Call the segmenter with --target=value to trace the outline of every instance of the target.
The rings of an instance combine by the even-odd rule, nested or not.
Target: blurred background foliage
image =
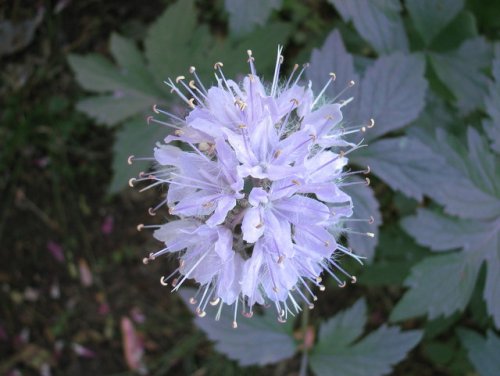
[[[12,0],[0,3],[0,251],[0,374],[13,375],[165,375],[298,375],[303,357],[309,357],[309,367],[300,372],[318,375],[500,375],[500,46],[500,2],[493,0],[176,0],[130,1]],[[351,156],[352,165],[371,168],[372,186],[353,189],[357,218],[374,217],[374,225],[358,224],[357,230],[377,233],[376,239],[354,238],[345,240],[368,259],[367,266],[345,265],[358,275],[358,283],[341,290],[330,280],[304,326],[300,319],[281,325],[266,314],[243,323],[236,331],[209,318],[193,320],[185,301],[190,292],[171,294],[159,285],[159,275],[174,268],[175,259],[145,267],[139,260],[157,246],[148,234],[136,231],[137,223],[154,221],[144,209],[153,203],[158,192],[140,193],[127,187],[127,180],[148,165],[126,165],[128,155],[149,155],[155,142],[166,137],[163,129],[145,125],[153,104],[161,104],[182,115],[184,110],[162,82],[172,76],[187,75],[191,65],[206,83],[213,81],[210,73],[214,63],[222,60],[226,76],[239,77],[247,72],[246,49],[253,49],[260,75],[271,77],[278,43],[285,44],[285,70],[288,74],[295,63],[311,62],[306,76],[318,90],[333,70],[338,78],[327,94],[333,98],[353,79],[358,84],[344,96],[356,98],[346,109],[345,118],[354,125],[373,117],[377,125],[365,135],[370,146]]]

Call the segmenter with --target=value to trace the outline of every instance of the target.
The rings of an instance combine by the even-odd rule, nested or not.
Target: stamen
[[[153,111],[157,114],[162,114],[170,117],[180,122],[184,122],[181,118],[169,112],[159,108],[157,104],[154,104],[153,107]]]
[[[297,70],[299,66],[298,64],[294,64],[293,69],[285,85],[284,91],[285,90],[287,90],[291,81],[292,78],[294,74]]]
[[[355,85],[355,81],[351,80],[346,87],[339,92],[332,100],[332,102],[334,102],[349,89],[353,87]]]
[[[254,76],[256,76],[256,71],[254,63],[254,59],[255,60],[252,55],[252,50],[248,49],[250,50],[247,50],[248,59],[247,62],[249,63],[251,71],[251,74]]]
[[[199,78],[196,72],[196,68],[193,66],[191,66],[189,70],[189,71],[195,78],[198,83],[202,89],[204,94],[207,94],[207,91],[202,82]]]
[[[331,82],[335,81],[336,77],[335,73],[331,72],[329,73],[330,77],[327,82],[324,86],[311,105],[311,109],[315,106],[318,101],[322,96],[325,92],[331,83]]]
[[[272,84],[270,96],[274,98],[275,96],[279,78],[280,67],[283,61],[283,57],[281,54],[283,47],[284,46],[278,45],[277,57],[275,67]]]

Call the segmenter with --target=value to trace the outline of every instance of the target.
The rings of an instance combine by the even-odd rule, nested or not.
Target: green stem
[[[299,376],[306,376],[307,374],[308,360],[308,349],[305,342],[307,333],[307,329],[309,322],[309,308],[307,304],[304,304],[303,309],[302,315],[302,319],[301,323],[302,325],[303,341],[304,341],[302,349],[302,354],[300,366]]]

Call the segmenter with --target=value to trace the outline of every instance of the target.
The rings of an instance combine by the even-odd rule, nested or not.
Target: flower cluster
[[[184,119],[154,106],[155,113],[167,116],[168,122],[150,116],[147,122],[155,122],[174,130],[154,151],[155,170],[130,181],[132,186],[136,181],[147,180],[151,182],[147,188],[163,184],[168,186],[166,197],[157,207],[149,209],[152,215],[163,206],[167,206],[169,214],[175,218],[160,226],[138,226],[156,228],[153,235],[166,246],[145,258],[146,263],[166,253],[179,255],[179,266],[170,276],[160,278],[163,285],[172,284],[174,292],[188,279],[193,279],[201,286],[191,301],[200,317],[205,315],[207,304],[218,306],[218,317],[224,304],[234,306],[233,328],[237,326],[237,313],[241,310],[244,316],[252,317],[254,304],[274,303],[279,322],[299,312],[304,304],[311,309],[317,297],[313,291],[314,285],[323,290],[321,274],[327,271],[343,288],[345,276],[354,283],[357,279],[339,266],[339,256],[346,254],[361,262],[361,258],[336,241],[339,233],[351,231],[343,225],[352,214],[352,199],[341,188],[358,182],[346,182],[346,177],[367,171],[344,172],[348,154],[361,146],[342,139],[347,133],[360,132],[373,125],[373,121],[364,126],[347,129],[342,126],[342,107],[346,102],[325,102],[322,95],[336,76],[332,73],[321,93],[314,97],[310,84],[305,86],[299,84],[306,65],[299,71],[297,64],[286,82],[279,83],[279,74],[283,59],[279,48],[273,80],[270,88],[263,85],[256,72],[252,52],[247,53],[251,72],[240,85],[224,76],[221,62],[214,65],[217,84],[207,90],[199,78],[194,67],[189,70],[194,79],[187,83],[183,75],[166,83],[191,109]]]

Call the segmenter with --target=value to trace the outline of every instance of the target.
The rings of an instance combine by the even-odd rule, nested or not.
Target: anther
[[[313,305],[312,303],[308,305],[308,307],[310,310],[314,309],[314,303]]]
[[[255,228],[259,229],[263,227],[263,223],[258,223],[260,224],[255,225]]]
[[[344,288],[346,286],[346,282],[344,281],[343,281],[338,285],[340,288]]]
[[[289,101],[292,103],[296,106],[300,105],[299,104],[299,101],[297,99],[293,98]]]
[[[130,187],[134,187],[134,184],[133,184],[136,180],[136,178],[130,178],[128,182],[128,184]]]
[[[369,165],[367,165],[367,167],[365,171],[363,173],[366,175],[370,173],[371,171],[371,169]]]
[[[184,134],[185,133],[181,130],[177,130],[173,133],[177,136],[180,136]]]
[[[354,284],[357,282],[357,278],[354,276],[352,276],[351,279],[351,283]]]
[[[149,262],[149,258],[145,257],[146,258],[142,258],[144,259],[142,260],[144,265],[147,265]]]
[[[204,311],[200,311],[198,314],[199,317],[202,318],[206,316],[206,312]]]
[[[366,126],[369,128],[373,128],[375,124],[375,122],[373,118],[371,118],[368,125]]]
[[[373,238],[375,237],[375,234],[370,232],[367,232],[366,235]]]
[[[320,292],[321,291],[325,291],[326,287],[323,285],[319,285]]]
[[[275,159],[279,157],[281,155],[282,151],[283,150],[280,149],[276,150],[276,151],[273,156],[274,158]]]
[[[156,213],[153,208],[149,208],[148,211],[149,215],[154,216],[156,215]]]
[[[170,215],[174,215],[175,207],[173,206],[174,207],[170,207],[169,206],[168,211]]]
[[[278,293],[279,291],[278,287],[276,286],[274,286],[273,289],[274,292]]]
[[[195,72],[196,70],[197,69],[193,66],[192,65],[189,69],[189,71],[191,74]]]
[[[188,105],[192,108],[195,108],[195,104],[194,103],[195,99],[194,98],[190,98],[188,101]]]
[[[159,111],[157,107],[157,104],[154,104],[152,108],[155,113],[158,114],[159,114]]]
[[[329,74],[331,78],[332,81],[335,81],[336,79],[336,74],[334,72],[330,72]]]
[[[216,70],[221,68],[223,67],[223,63],[221,62],[216,62],[214,65],[214,69]]]
[[[348,85],[349,87],[353,87],[355,85],[355,81],[351,80]]]
[[[198,89],[197,88],[195,84],[195,82],[196,81],[192,80],[188,82],[190,83],[188,84],[190,88],[194,89]]]
[[[238,327],[237,323],[238,322],[234,321],[232,323],[232,328],[235,329]]]
[[[298,180],[294,179],[292,179],[292,183],[298,186],[302,185],[301,184]]]
[[[250,312],[246,312],[242,314],[247,318],[251,318],[253,317],[253,313],[251,310]]]
[[[278,322],[282,323],[286,323],[286,319],[282,316],[278,316],[277,319]]]
[[[361,126],[361,130],[363,133],[366,132],[366,128],[364,125],[362,128]]]
[[[177,77],[175,81],[177,82],[175,83],[179,83],[180,81],[186,79],[184,78],[186,77],[181,75]]]
[[[138,224],[136,228],[138,232],[139,230],[139,232],[144,228],[144,224]]]
[[[371,224],[375,223],[374,222],[374,217],[372,216],[370,216],[368,223]]]
[[[160,279],[160,281],[161,285],[166,286],[168,286],[168,284],[165,277],[163,275]]]
[[[277,261],[278,264],[281,264],[283,262],[285,257],[282,255],[280,255]]]
[[[218,296],[216,299],[212,300],[208,303],[210,303],[210,305],[215,306],[220,302],[220,298]]]
[[[206,142],[201,142],[200,144],[199,142],[198,148],[200,151],[205,152],[209,150],[210,150],[210,144],[209,144]]]
[[[128,164],[131,165],[132,165],[133,161],[134,156],[135,157],[134,155],[130,155],[127,160]]]
[[[197,304],[197,300],[193,297],[192,296],[189,300],[189,303],[193,305],[196,304]]]
[[[367,187],[368,186],[369,186],[371,182],[369,178],[367,176],[365,179]]]
[[[246,125],[244,124],[239,124],[238,127],[240,129],[245,129],[246,127]]]
[[[153,261],[155,260],[155,257],[153,252],[151,252],[148,257],[149,257],[150,260]]]
[[[321,281],[322,283],[322,278],[319,276],[315,278],[316,282],[320,283]]]

